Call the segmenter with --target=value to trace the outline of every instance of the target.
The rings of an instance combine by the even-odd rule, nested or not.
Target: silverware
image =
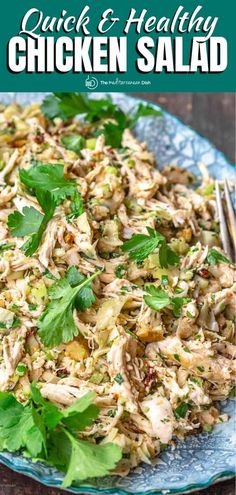
[[[228,181],[224,179],[224,181],[215,181],[216,201],[217,207],[220,225],[220,231],[223,248],[228,257],[233,261],[235,260],[236,246],[236,218],[232,202],[230,195]]]

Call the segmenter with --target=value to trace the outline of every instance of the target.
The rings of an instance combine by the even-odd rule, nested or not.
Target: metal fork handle
[[[221,197],[219,182],[217,180],[215,184],[216,197],[216,201],[218,213],[220,224],[220,230],[223,248],[228,257],[232,260],[234,259],[234,254],[232,249],[231,244],[229,233],[226,221]]]
[[[226,179],[224,182],[224,189],[225,197],[227,208],[228,220],[228,227],[231,238],[232,243],[234,250],[234,255],[235,257],[236,249],[236,221],[235,214],[233,206],[230,195],[228,182]]]

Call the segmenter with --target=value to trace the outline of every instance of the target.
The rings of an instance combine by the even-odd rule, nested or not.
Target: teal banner
[[[95,90],[99,92],[110,91],[118,92],[189,91],[235,91],[236,82],[235,45],[235,3],[212,0],[184,0],[180,2],[175,0],[155,1],[128,0],[119,2],[112,0],[89,0],[85,1],[65,0],[13,0],[2,5],[0,22],[1,32],[0,54],[1,66],[0,91],[82,91]]]

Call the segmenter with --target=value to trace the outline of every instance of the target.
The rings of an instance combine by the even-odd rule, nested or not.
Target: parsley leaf
[[[122,138],[125,128],[134,126],[140,117],[151,116],[159,116],[163,114],[151,106],[140,103],[127,115],[115,104],[109,96],[98,100],[89,98],[83,93],[55,93],[45,98],[41,106],[41,110],[47,118],[52,119],[58,117],[64,120],[68,120],[78,115],[84,115],[85,120],[93,124],[98,124],[97,135],[102,133],[105,137],[105,142],[113,147],[118,148],[121,146]]]
[[[120,148],[121,144],[124,127],[121,127],[118,123],[110,121],[110,122],[105,123],[103,127],[97,132],[97,135],[103,134],[105,138],[105,143],[108,144],[114,148]]]
[[[88,99],[87,95],[82,93],[55,93],[46,97],[41,105],[41,109],[45,116],[50,119],[53,119],[57,117],[67,120],[79,115],[85,115],[86,120],[92,123],[105,118],[111,118],[117,108],[115,104],[113,104],[110,97],[98,100],[92,99]]]
[[[85,140],[82,136],[78,135],[66,135],[61,138],[61,139],[62,144],[64,145],[66,149],[73,151],[79,155],[80,155],[80,151],[85,147]]]
[[[86,286],[80,289],[78,294],[75,299],[75,306],[78,310],[83,311],[89,308],[94,303],[95,299],[91,284],[85,276],[79,273],[75,266],[71,266],[68,270],[64,278],[57,282],[52,286],[48,289],[48,294],[51,299],[59,299],[63,297],[67,292],[69,287],[76,287],[81,284],[87,281]]]
[[[115,276],[118,278],[124,278],[126,276],[128,267],[126,264],[120,264],[116,266],[114,270]]]
[[[160,233],[151,228],[147,227],[148,233],[150,235],[142,234],[133,234],[131,239],[125,242],[121,247],[122,251],[129,253],[129,258],[138,262],[142,261],[150,255],[165,239]]]
[[[67,273],[66,277],[53,285],[48,292],[49,297],[51,300],[42,314],[38,323],[39,334],[42,341],[45,346],[50,347],[71,341],[78,333],[78,329],[75,324],[73,317],[73,311],[74,307],[82,311],[90,307],[93,303],[95,299],[91,286],[92,281],[101,271],[96,272],[91,276],[87,278],[78,273],[75,267],[71,267]],[[75,269],[77,273],[75,281]]]
[[[145,288],[146,292],[150,295],[145,295],[144,298],[145,303],[150,307],[156,311],[159,311],[165,307],[171,304],[171,298],[166,291],[163,290],[158,288],[153,285],[146,285]]]
[[[191,301],[191,298],[183,297],[173,297],[171,301],[173,312],[174,316],[176,317],[180,317],[181,315],[182,306],[186,304]]]
[[[60,118],[64,120],[67,120],[72,118],[79,114],[82,114],[86,113],[88,109],[87,104],[87,98],[85,94],[79,93],[55,93],[50,95],[46,96],[41,106],[41,110],[48,119]]]
[[[131,113],[129,117],[129,127],[132,128],[136,125],[137,122],[140,117],[155,116],[159,116],[159,117],[163,115],[161,111],[156,109],[152,105],[148,104],[139,103],[137,106],[136,105],[132,111],[131,109]]]
[[[63,342],[68,342],[72,340],[74,336],[78,335],[78,330],[74,322],[73,315],[73,304],[75,296],[78,292],[76,290],[68,289],[66,296],[60,300],[60,304],[54,301],[48,304],[47,308],[42,314],[38,323],[39,333],[41,340],[45,346],[50,347],[56,346]]]
[[[67,219],[70,221],[72,221],[76,218],[80,216],[84,211],[84,205],[80,194],[76,189],[72,195],[71,196],[71,212],[67,215]]]
[[[191,405],[185,402],[183,402],[176,408],[174,412],[175,416],[177,419],[181,418],[185,418],[186,415],[189,410],[190,408],[191,410]]]
[[[82,430],[86,427],[91,425],[95,419],[97,419],[99,412],[99,410],[97,406],[93,404],[95,396],[95,392],[89,392],[83,396],[78,400],[73,403],[70,407],[63,411],[63,423],[72,429],[78,430]]]
[[[18,237],[30,236],[21,248],[27,256],[32,256],[38,248],[47,225],[53,216],[56,207],[65,197],[69,196],[73,198],[72,203],[74,209],[73,213],[73,217],[78,216],[81,212],[83,207],[75,182],[64,179],[64,167],[60,164],[43,164],[40,162],[34,162],[34,165],[28,170],[22,169],[19,173],[21,182],[25,184],[36,197],[45,214],[43,215],[34,208],[23,207],[22,213],[16,211],[8,216],[8,225],[11,231],[12,235]]]
[[[34,459],[39,459],[62,470],[66,475],[62,486],[69,486],[76,480],[83,480],[88,477],[103,476],[110,472],[121,458],[121,450],[117,445],[109,443],[105,444],[91,443],[79,437],[79,432],[92,423],[98,417],[99,409],[94,403],[95,393],[90,392],[78,399],[68,408],[60,409],[54,404],[44,399],[36,386],[33,382],[30,387],[30,396],[26,406],[19,403],[11,392],[0,392],[0,449],[14,452],[21,451],[25,455]]]
[[[11,393],[5,392],[0,392],[0,436],[3,440],[3,448],[11,452],[17,451],[23,448],[26,448],[31,456],[35,457],[39,455],[45,445],[45,430],[42,422],[39,417],[30,404],[25,407],[19,403]]]
[[[110,107],[110,112],[106,117],[113,120],[106,121],[97,132],[98,135],[102,133],[105,137],[105,143],[108,144],[114,148],[120,148],[122,143],[122,139],[123,133],[126,127],[128,127],[128,122],[127,117],[124,112],[111,102]]]
[[[159,260],[161,268],[167,268],[169,264],[170,265],[175,265],[179,264],[180,258],[167,244],[165,240],[161,243],[161,245],[159,251]]]
[[[109,474],[110,470],[114,469],[121,456],[119,447],[111,443],[97,445],[86,441],[77,439],[71,435],[71,433],[65,430],[64,431],[71,443],[71,449],[67,473],[64,479],[63,484],[64,487],[70,486],[75,479],[84,480],[90,477],[100,477]]]
[[[33,234],[37,232],[42,222],[43,216],[38,210],[33,207],[24,207],[21,214],[18,210],[9,215],[8,220],[8,225],[11,231],[11,234],[16,237],[22,237]]]
[[[164,308],[170,305],[172,308],[175,317],[181,317],[181,310],[183,305],[190,302],[191,298],[181,297],[171,297],[166,291],[154,286],[155,285],[149,284],[151,285],[145,285],[145,290],[148,295],[145,295],[144,298],[145,303],[155,311],[159,311]]]
[[[37,387],[35,383],[33,382],[30,387],[31,394],[31,398],[34,404],[34,405],[39,407],[41,411],[43,422],[46,428],[52,429],[56,427],[61,420],[63,416],[63,415],[62,411],[58,409],[58,407],[54,404],[48,401],[43,398],[40,391]]]
[[[179,258],[170,248],[167,244],[164,236],[150,227],[146,227],[149,235],[141,234],[133,234],[132,238],[124,243],[121,248],[125,252],[129,252],[129,258],[138,262],[140,262],[147,258],[158,246],[159,248],[159,261],[162,268],[177,264],[179,262]]]
[[[53,94],[45,97],[41,106],[41,110],[45,116],[49,119],[60,118],[64,119],[66,117],[65,116],[62,110],[59,106],[59,102],[58,98],[54,95]]]
[[[217,250],[213,248],[209,249],[207,259],[207,260],[210,265],[214,265],[221,262],[229,264],[233,264],[233,262]]]
[[[25,184],[36,195],[39,202],[44,210],[45,212],[47,209],[47,195],[43,200],[43,205],[42,202],[42,198],[41,197],[42,191],[47,191],[53,197],[58,205],[64,198],[73,194],[76,187],[75,182],[64,178],[64,166],[61,164],[44,164],[40,162],[36,162],[29,170],[21,169],[19,173],[21,182]]]
[[[47,194],[43,192],[41,192],[41,201],[43,204],[44,200],[46,202],[46,197],[47,197],[47,209],[45,214],[43,215],[41,223],[39,226],[37,231],[31,234],[31,235],[23,245],[21,248],[24,252],[26,256],[32,256],[39,246],[43,235],[48,223],[51,219],[53,216],[56,206],[56,204],[54,200],[51,196],[47,196]],[[43,201],[42,198],[45,198]]]
[[[124,381],[124,380],[123,376],[119,373],[114,377],[114,379],[118,384],[122,384]]]
[[[48,223],[52,217],[56,206],[55,202],[48,196],[47,203],[47,210],[44,216],[39,211],[32,207],[24,207],[21,213],[17,211],[9,215],[8,220],[8,225],[13,236],[18,237],[30,236],[27,240],[21,247],[22,251],[28,256],[32,256],[37,249],[39,245],[44,232]]]
[[[0,245],[0,252],[11,249],[16,247],[16,243],[12,242],[6,242],[8,243],[4,243]]]

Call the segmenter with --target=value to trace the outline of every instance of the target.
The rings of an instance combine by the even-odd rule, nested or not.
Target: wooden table
[[[152,93],[146,94],[142,93],[138,93],[134,96],[140,96],[160,104],[164,108],[179,117],[186,123],[213,142],[218,149],[222,150],[231,162],[235,162],[235,97],[233,93]],[[14,473],[5,467],[0,466],[1,481],[0,486],[0,495],[61,495],[67,493],[63,491],[45,487],[30,479],[24,476]],[[233,479],[215,485],[207,489],[200,492],[194,492],[194,495],[235,495],[235,487]]]
[[[61,490],[46,487],[27,477],[16,473],[11,471],[7,468],[0,465],[1,480],[0,485],[0,495],[68,495],[68,492]],[[229,480],[219,483],[218,483],[205,490],[190,493],[192,495],[235,495],[235,485],[233,480]]]
[[[219,150],[223,151],[227,158],[233,163],[235,163],[235,93],[134,93],[134,96],[139,96],[157,103],[165,109],[178,117],[202,135],[210,140]]]

